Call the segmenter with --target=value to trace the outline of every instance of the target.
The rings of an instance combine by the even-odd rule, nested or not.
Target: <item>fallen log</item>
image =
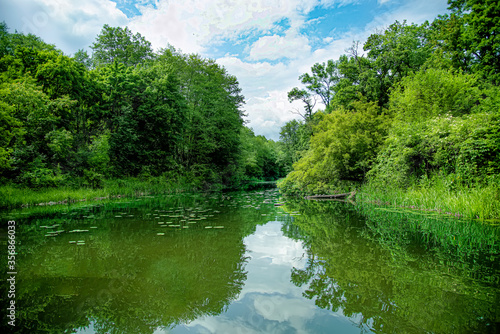
[[[349,198],[349,199],[354,197],[356,193],[355,191],[352,192],[339,194],[323,195],[313,195],[304,197],[304,198],[309,200],[314,199],[332,199],[345,198]]]

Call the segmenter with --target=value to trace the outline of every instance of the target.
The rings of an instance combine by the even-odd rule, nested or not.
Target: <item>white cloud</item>
[[[266,319],[281,322],[289,321],[298,332],[306,332],[304,326],[304,322],[307,321],[314,316],[316,310],[314,305],[309,303],[305,303],[301,298],[289,298],[279,295],[263,295],[257,295],[254,299],[254,305],[256,312]]]
[[[246,100],[245,110],[247,115],[248,127],[253,128],[256,134],[265,136],[270,139],[278,140],[280,129],[285,123],[300,116],[291,112],[303,107],[299,102],[289,103],[287,96],[287,92],[299,84],[298,77],[302,72],[299,71],[298,60],[294,65],[281,63],[273,64],[267,62],[249,63],[235,57],[225,57],[217,60],[217,62],[225,67],[229,72],[237,77]]]
[[[278,140],[281,127],[290,120],[300,118],[300,116],[293,111],[302,109],[302,105],[298,102],[290,103],[288,102],[287,93],[291,88],[278,91],[271,91],[264,97],[255,98],[247,104],[246,108],[248,121],[247,126],[253,129],[257,135],[264,135],[269,139]]]
[[[302,268],[306,265],[302,258],[305,252],[301,242],[295,241],[284,236],[281,230],[281,222],[270,222],[263,226],[257,226],[256,232],[250,236],[246,237],[244,241],[252,255],[253,260],[254,259],[270,258],[270,265],[284,265],[288,267],[298,267]]]
[[[247,102],[245,106],[248,122],[247,126],[253,128],[256,134],[263,135],[270,139],[278,140],[280,129],[285,123],[293,119],[302,119],[295,111],[303,111],[303,105],[299,102],[289,103],[287,93],[295,86],[301,86],[298,78],[302,73],[309,72],[312,65],[318,62],[325,62],[329,59],[337,59],[340,55],[345,53],[345,49],[351,46],[353,40],[364,39],[364,36],[351,34],[342,39],[332,40],[330,44],[313,52],[309,49],[298,51],[294,59],[286,63],[280,62],[273,64],[266,62],[260,62],[254,63],[234,57],[226,57],[218,59],[217,62],[225,67],[229,72],[238,78]],[[317,108],[324,108],[319,102]]]
[[[254,328],[248,323],[239,319],[228,319],[224,317],[221,316],[217,317],[203,317],[197,319],[185,326],[188,328],[196,328],[192,332],[197,332],[205,334],[218,333],[227,333],[250,334],[255,334],[262,333],[260,329]],[[163,334],[170,333],[170,331],[158,330],[153,334]]]
[[[209,45],[224,39],[236,41],[241,34],[254,30],[260,32],[272,30],[277,22],[284,18],[290,19],[292,23],[301,21],[303,12],[311,9],[317,0],[302,1],[296,0],[292,1],[282,0],[235,0],[231,1],[225,0],[206,1],[184,0],[158,0],[156,9],[152,7],[142,8],[142,15],[132,19],[130,23],[130,29],[139,32],[152,42],[155,48],[165,47],[169,43],[187,53],[196,52],[202,52]]]
[[[265,59],[274,60],[282,58],[295,59],[300,57],[304,53],[309,54],[311,49],[308,38],[304,36],[289,32],[284,36],[275,35],[260,37],[252,46],[249,55],[249,60],[260,60]]]
[[[443,14],[447,12],[447,0],[429,0],[425,1],[419,0],[410,0],[402,2],[402,5],[387,11],[380,15],[378,15],[365,27],[365,31],[373,33],[378,29],[382,29],[386,28],[397,20],[401,22],[405,20],[409,23],[421,24],[425,22],[426,20],[431,21],[436,18],[438,14]],[[380,2],[384,4],[390,0]]]
[[[247,99],[247,103],[255,97],[262,97],[266,96],[267,92],[278,89],[283,87],[284,83],[288,82],[289,85],[291,81],[296,79],[300,73],[296,71],[292,71],[283,63],[271,64],[268,62],[261,62],[253,63],[247,62],[235,57],[230,56],[217,59],[218,63],[226,68],[231,74],[236,76],[243,90],[243,93]]]
[[[45,42],[54,44],[68,54],[72,54],[79,49],[89,47],[105,23],[115,26],[127,24],[127,18],[116,6],[113,2],[106,0],[88,0],[84,2],[68,0],[39,0],[35,1],[23,0],[16,1],[5,1],[2,5],[2,18],[12,30],[17,30],[24,33],[32,33],[42,38]]]

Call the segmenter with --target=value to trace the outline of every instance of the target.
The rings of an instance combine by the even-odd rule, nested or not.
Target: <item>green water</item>
[[[496,333],[500,328],[500,231],[498,227],[415,215],[406,216],[382,210],[363,210],[349,203],[299,201],[276,207],[280,195],[275,189],[242,193],[149,197],[105,204],[51,207],[4,213],[1,219],[3,252],[7,251],[7,220],[16,221],[15,328],[9,325],[5,306],[1,327],[15,333],[359,333]],[[7,305],[13,298],[8,298],[6,280],[3,280],[2,305]],[[8,268],[4,255],[3,267]]]

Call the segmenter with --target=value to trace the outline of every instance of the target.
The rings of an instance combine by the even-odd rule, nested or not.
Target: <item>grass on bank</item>
[[[487,177],[483,180],[477,180],[468,184],[460,181],[453,175],[434,175],[430,177],[411,181],[408,187],[400,187],[394,184],[380,184],[373,182],[359,183],[338,181],[335,185],[327,185],[329,189],[312,184],[308,187],[300,187],[295,183],[288,180],[278,182],[278,187],[285,196],[297,196],[301,197],[311,195],[343,193],[356,191],[356,201],[365,204],[379,206],[386,206],[434,212],[458,218],[471,219],[477,219],[500,225],[500,175]]]
[[[174,181],[160,177],[144,180],[137,178],[113,179],[103,181],[102,188],[94,188],[82,186],[78,187],[72,186],[64,186],[53,188],[46,188],[34,189],[12,185],[8,185],[0,186],[0,209],[7,209],[39,205],[62,204],[83,201],[90,201],[103,198],[124,197],[135,197],[143,195],[164,194],[190,191],[195,190],[193,186],[184,180]]]
[[[431,211],[454,216],[458,218],[475,219],[497,223],[500,223],[500,185],[492,182],[486,185],[463,186],[463,185],[457,186],[451,189],[442,183],[438,182],[424,186],[418,185],[413,185],[406,189],[394,188],[382,188],[373,186],[369,184],[364,184],[357,196],[357,200],[367,203]]]
[[[139,196],[169,194],[188,192],[207,191],[219,191],[227,188],[218,183],[208,184],[201,184],[183,177],[175,178],[159,177],[139,178],[129,177],[122,179],[113,179],[103,180],[101,187],[97,188],[93,188],[77,181],[70,186],[51,187],[35,189],[13,185],[6,185],[0,186],[0,210],[43,205],[62,204],[116,198],[134,198]],[[274,187],[276,181],[265,181],[257,179],[250,179],[240,183],[237,189],[248,190],[259,188]]]

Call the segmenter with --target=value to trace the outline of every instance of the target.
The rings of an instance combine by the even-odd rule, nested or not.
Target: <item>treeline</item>
[[[281,139],[293,162],[293,169],[280,184],[281,190],[288,193],[328,193],[356,188],[362,184],[371,191],[386,193],[399,189],[427,189],[439,187],[447,193],[466,188],[489,188],[492,202],[500,200],[500,53],[500,2],[493,0],[449,0],[450,14],[440,16],[432,22],[419,25],[396,22],[382,32],[372,34],[362,46],[363,53],[356,42],[340,59],[314,65],[309,72],[299,77],[304,88],[295,88],[289,92],[289,99],[302,101],[304,105],[303,120],[291,122],[282,128]],[[322,103],[324,108],[317,112],[313,111],[316,103]]]
[[[175,179],[200,189],[214,187],[237,187],[250,179],[275,179],[285,172],[278,143],[253,134],[244,124],[242,107],[244,102],[237,79],[214,61],[191,54],[184,54],[169,46],[154,53],[151,44],[139,34],[134,34],[127,28],[116,28],[105,25],[92,46],[92,56],[80,49],[73,57],[66,56],[53,45],[46,44],[37,36],[10,32],[3,22],[0,26],[0,128],[2,135],[0,142],[0,183],[33,188],[68,186],[73,187],[101,187],[104,180],[112,178],[138,177],[142,179],[160,178]]]

